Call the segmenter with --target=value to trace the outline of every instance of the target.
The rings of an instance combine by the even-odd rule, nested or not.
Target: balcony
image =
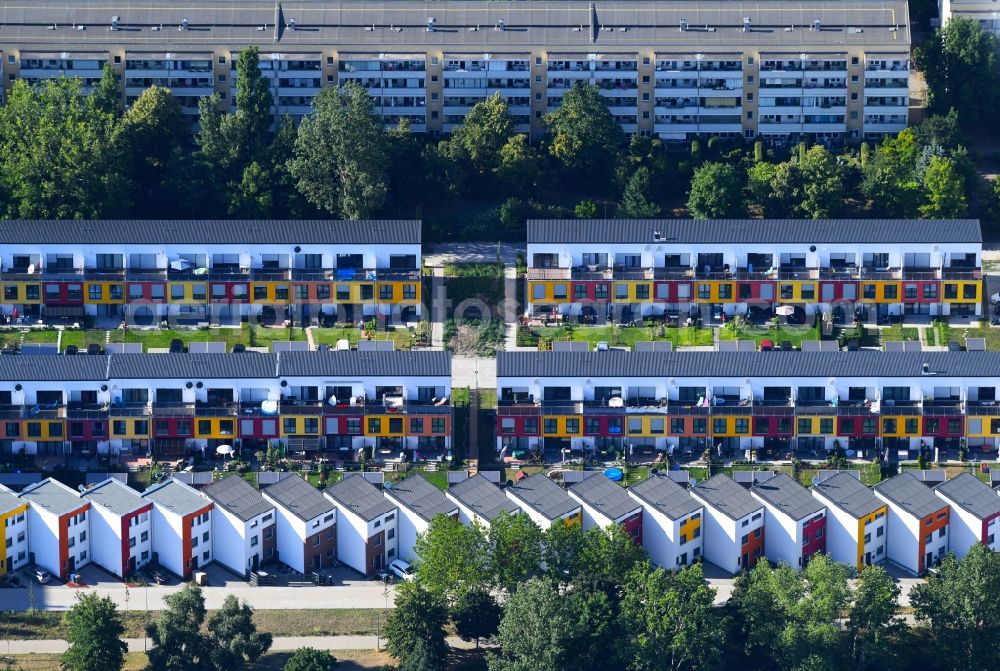
[[[195,403],[173,402],[153,402],[151,406],[151,413],[153,416],[172,417],[193,417],[195,414]]]

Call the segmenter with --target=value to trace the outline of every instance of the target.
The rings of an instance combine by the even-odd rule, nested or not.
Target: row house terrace
[[[517,458],[536,451],[548,461],[560,461],[567,453],[582,456],[611,451],[636,462],[653,462],[665,455],[694,457],[711,448],[718,456],[736,457],[753,448],[761,457],[823,459],[839,447],[862,459],[912,460],[922,450],[958,450],[963,441],[971,451],[994,452],[1000,432],[1000,354],[889,352],[632,352],[594,352],[500,353],[498,360],[497,450],[503,458]]]
[[[375,314],[392,315],[403,322],[420,318],[421,284],[420,221],[375,221],[119,221],[103,220],[77,222],[53,221],[11,221],[0,226],[0,311],[11,320],[43,317],[120,316],[142,326],[170,316],[196,323],[212,320],[228,323],[253,316],[278,324],[294,312],[303,322],[331,319],[353,322]]]
[[[371,449],[376,459],[396,458],[405,453],[421,459],[442,456],[451,449],[451,356],[445,352],[338,351],[318,352],[199,354],[122,354],[87,356],[17,356],[0,358],[0,379],[10,381],[0,392],[0,451],[33,455],[151,454],[159,459],[179,458],[197,451],[211,457],[222,444],[250,451],[282,444],[294,452],[323,453],[332,458],[354,462],[360,449]]]
[[[933,315],[976,316],[981,314],[982,286],[982,238],[978,220],[708,220],[532,220],[528,222],[527,262],[528,266],[527,309],[528,315],[561,315],[586,321],[628,323],[642,319],[721,321],[723,315],[743,314],[758,324],[772,317],[779,306],[792,306],[796,323],[807,323],[812,314],[829,313],[836,319],[849,321],[856,313],[873,320],[896,315]]]

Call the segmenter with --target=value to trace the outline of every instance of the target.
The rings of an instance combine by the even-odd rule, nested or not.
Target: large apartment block
[[[978,22],[985,30],[1000,35],[1000,14],[997,9],[995,3],[990,0],[938,0],[938,15],[942,24],[955,17],[966,18]]]
[[[978,220],[534,220],[528,222],[527,259],[528,269],[527,312],[534,315],[557,314],[593,321],[631,322],[650,317],[720,321],[724,315],[744,314],[756,322],[767,318],[780,306],[791,306],[801,323],[821,312],[849,322],[857,311],[871,320],[892,315],[980,315],[982,295],[982,238]]]
[[[799,449],[824,456],[839,446],[863,458],[915,458],[920,448],[958,449],[963,439],[971,451],[994,450],[1000,433],[1000,353],[897,352],[655,352],[598,351],[592,352],[500,352],[497,362],[497,448],[503,458],[522,451],[541,451],[554,461],[566,450],[577,456],[611,449],[633,461],[653,462],[661,454],[701,455],[705,449],[732,454],[751,449],[768,449],[782,457]]]
[[[169,317],[196,322],[236,323],[251,316],[280,325],[286,318],[305,323],[325,318],[354,323],[377,314],[406,322],[420,318],[421,225],[419,221],[292,221],[110,220],[77,222],[32,220],[6,222],[0,228],[0,311],[23,318],[93,316],[120,316],[143,326]]]
[[[597,85],[623,130],[677,141],[703,136],[844,141],[877,138],[900,131],[908,124],[910,32],[907,4],[901,0],[849,1],[832,5],[774,0],[693,4],[677,0],[632,3],[619,0],[515,3],[447,0],[430,5],[420,2],[325,2],[248,0],[236,10],[229,1],[211,0],[182,8],[148,1],[115,8],[90,1],[71,4],[41,0],[23,8],[3,10],[2,65],[4,86],[18,79],[34,81],[61,76],[80,78],[86,88],[99,80],[104,63],[110,63],[122,83],[122,102],[127,106],[151,84],[168,87],[178,96],[185,112],[196,116],[198,100],[217,92],[228,108],[235,97],[235,63],[241,47],[258,46],[262,70],[272,89],[274,113],[302,117],[319,90],[354,80],[368,89],[388,126],[407,119],[413,132],[450,133],[474,104],[497,92],[507,101],[520,131],[541,136],[544,114],[558,108],[566,91],[579,81]]]
[[[135,354],[0,357],[0,417],[0,453],[36,455],[91,454],[149,454],[159,459],[179,458],[196,451],[212,454],[222,444],[252,451],[282,445],[291,451],[334,454],[354,460],[359,449],[369,449],[376,460],[399,457],[402,452],[424,459],[445,455],[451,446],[451,358],[449,353],[429,351],[354,351],[191,354]]]

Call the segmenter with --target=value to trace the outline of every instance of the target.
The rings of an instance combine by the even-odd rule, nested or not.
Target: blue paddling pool
[[[616,467],[612,467],[604,470],[603,472],[606,477],[613,481],[617,482],[623,480],[623,473],[622,469]]]

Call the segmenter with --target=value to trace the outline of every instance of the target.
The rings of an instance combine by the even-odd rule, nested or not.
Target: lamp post
[[[381,628],[381,619],[385,611],[389,610],[388,609],[389,583],[389,579],[388,575],[383,575],[383,594],[385,601],[385,606],[383,611],[377,614],[376,639],[376,650],[380,650]]]

